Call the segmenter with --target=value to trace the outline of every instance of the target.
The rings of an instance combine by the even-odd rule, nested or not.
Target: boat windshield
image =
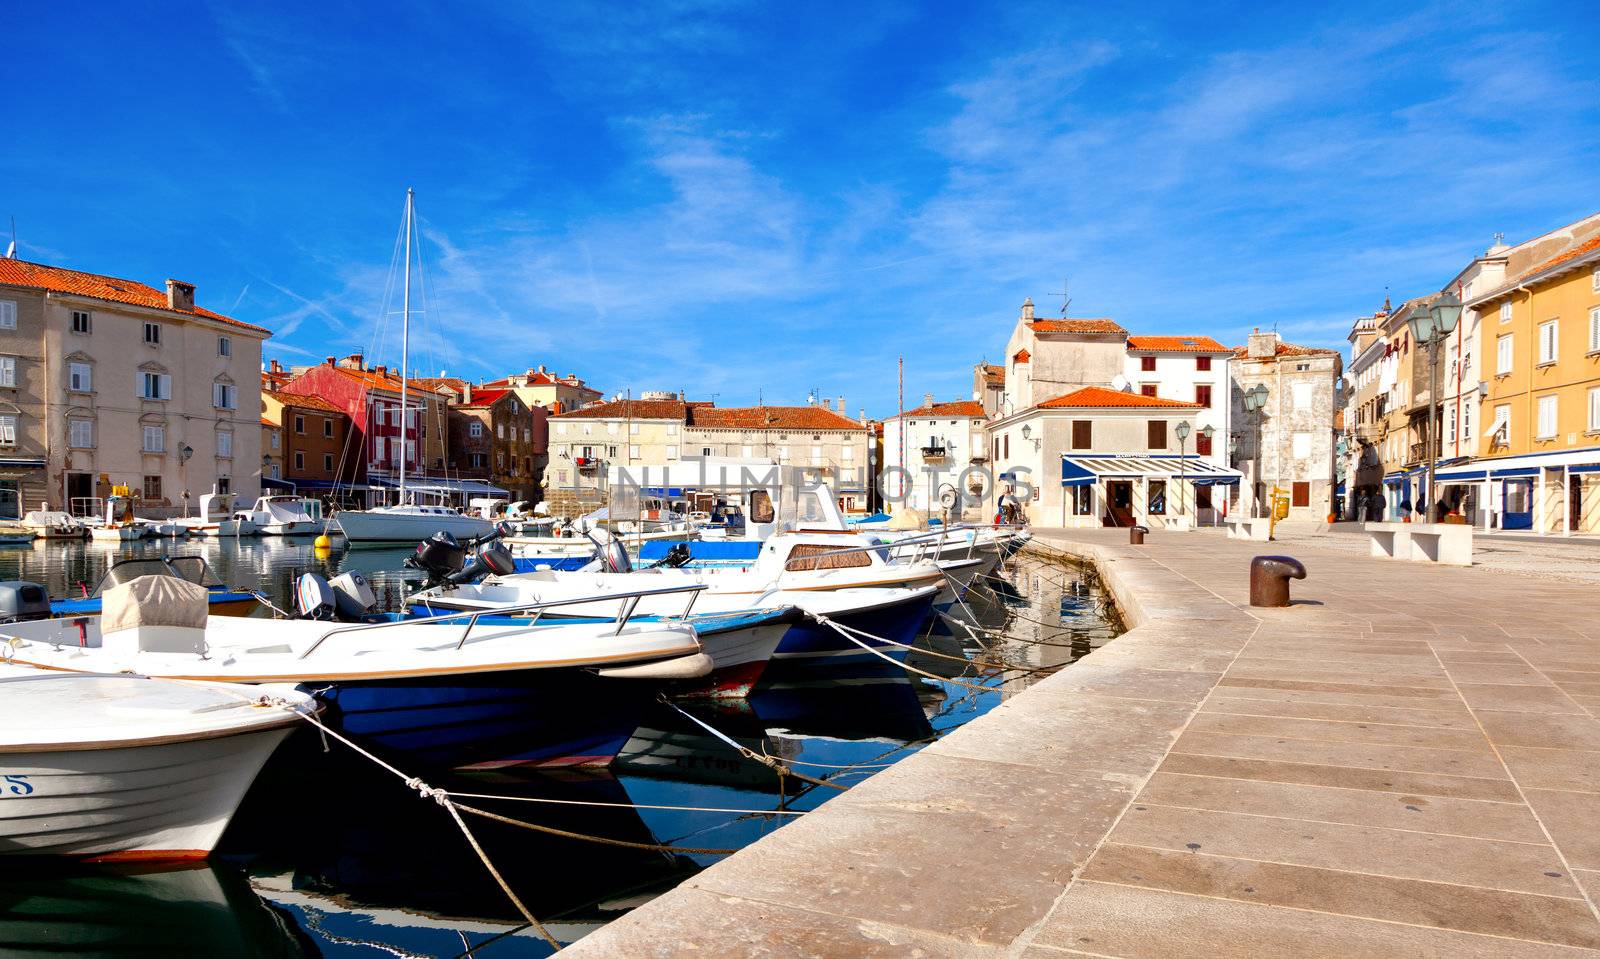
[[[208,588],[219,584],[211,575],[206,561],[201,556],[179,556],[126,559],[113,564],[99,581],[90,595],[97,598],[106,590],[125,583],[142,576],[155,575],[171,575]]]

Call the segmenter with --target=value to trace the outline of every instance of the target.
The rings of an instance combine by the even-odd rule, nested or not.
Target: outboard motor
[[[45,587],[36,583],[17,580],[0,582],[0,623],[11,623],[51,618],[50,599]]]
[[[295,614],[300,619],[331,621],[337,619],[338,605],[338,594],[325,578],[315,573],[306,572],[299,577],[295,593]]]
[[[449,585],[457,585],[474,581],[488,575],[512,575],[516,570],[514,560],[509,550],[497,541],[482,542],[475,551],[472,561],[459,571],[444,578],[443,583]]]
[[[633,568],[631,560],[625,547],[618,538],[613,537],[604,542],[600,541],[593,533],[588,533],[587,536],[595,546],[595,559],[600,567],[600,571],[612,573],[631,573]]]
[[[403,562],[406,567],[421,570],[427,574],[430,585],[445,582],[454,574],[461,571],[465,562],[465,549],[453,535],[446,531],[440,531],[418,544],[414,553]]]
[[[329,584],[335,593],[337,619],[347,622],[362,622],[371,619],[377,611],[377,598],[367,579],[359,572],[349,571],[333,579]]]
[[[650,568],[682,568],[693,560],[691,548],[687,543],[676,543],[670,546],[665,556],[653,564]]]

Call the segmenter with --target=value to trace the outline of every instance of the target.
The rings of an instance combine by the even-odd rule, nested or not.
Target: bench
[[[1271,522],[1268,518],[1245,518],[1230,518],[1224,521],[1224,525],[1227,531],[1227,537],[1231,539],[1240,539],[1264,542],[1270,540]]]
[[[1370,553],[1373,557],[1464,566],[1472,565],[1472,527],[1460,524],[1430,523],[1369,523],[1363,524],[1370,541]]]

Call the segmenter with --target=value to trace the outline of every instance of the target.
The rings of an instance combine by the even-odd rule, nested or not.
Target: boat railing
[[[931,562],[937,559],[943,546],[943,532],[938,532],[911,537],[893,542],[872,544],[864,546],[843,546],[820,549],[800,559],[790,559],[785,562],[785,571],[808,571],[814,568],[810,566],[791,568],[790,564],[813,562],[825,556],[859,553],[877,553],[888,563],[903,559],[908,563],[917,563],[926,560]],[[899,549],[903,544],[912,546],[912,554],[908,559],[899,555]]]
[[[685,585],[491,607],[475,610],[458,610],[431,616],[374,623],[354,624],[334,628],[320,635],[297,659],[305,659],[331,637],[338,634],[369,631],[403,626],[458,622],[465,617],[467,621],[455,648],[459,650],[463,647],[480,618],[487,616],[497,617],[532,612],[527,626],[535,626],[546,609],[599,602],[620,601],[612,635],[620,635],[634,614],[641,598],[688,592],[689,598],[677,621],[687,622],[700,593],[709,587],[705,584]]]

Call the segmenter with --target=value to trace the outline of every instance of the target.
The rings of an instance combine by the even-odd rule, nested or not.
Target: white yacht
[[[310,535],[318,533],[320,514],[320,502],[287,495],[265,495],[258,498],[250,510],[240,510],[235,513],[235,519],[249,520],[262,535],[281,536]]]

